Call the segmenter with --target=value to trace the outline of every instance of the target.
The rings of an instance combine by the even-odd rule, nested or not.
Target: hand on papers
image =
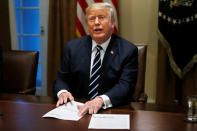
[[[79,117],[78,114],[78,110],[77,105],[82,105],[84,104],[79,102],[73,101],[71,102],[69,102],[66,104],[61,105],[45,114],[43,117],[50,117],[66,120],[72,120],[76,121],[80,119],[83,116]]]
[[[61,93],[57,102],[56,107],[61,106],[59,105],[65,104],[69,101],[74,101],[74,98],[70,92],[64,92],[62,93]]]
[[[96,98],[92,100],[87,102],[83,105],[78,105],[77,107],[79,111],[78,114],[79,117],[81,117],[87,113],[92,114],[96,114],[101,108],[104,104],[103,99],[100,97],[96,97]],[[74,101],[74,98],[70,92],[65,92],[61,93],[57,102],[56,107],[58,107],[63,104],[67,104],[65,103]]]
[[[91,101],[87,102],[86,101],[86,106],[82,103],[74,101],[70,102],[67,102],[67,104],[60,105],[60,106],[50,111],[42,116],[43,117],[51,117],[59,119],[66,120],[78,121],[82,116],[78,116],[79,112],[78,108],[84,109],[80,111],[85,111],[85,113],[84,114],[88,112],[94,115],[92,115],[88,129],[130,129],[130,115],[124,114],[123,115],[119,114],[93,114],[97,112],[89,112],[89,110],[92,109],[88,106],[92,105],[90,106],[93,108],[92,104],[98,104],[96,109],[98,109],[97,111],[100,109],[99,103],[103,100],[101,99],[97,98]]]
[[[91,114],[95,114],[100,110],[98,109],[102,109],[101,108],[104,104],[103,99],[100,97],[96,97],[96,98],[92,100],[87,102],[83,105],[79,105],[77,106],[79,110],[78,115],[79,116],[81,117],[82,116],[86,114],[87,113]]]

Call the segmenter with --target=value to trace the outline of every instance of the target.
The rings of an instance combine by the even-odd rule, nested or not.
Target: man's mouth
[[[102,29],[95,29],[95,31],[102,31]]]

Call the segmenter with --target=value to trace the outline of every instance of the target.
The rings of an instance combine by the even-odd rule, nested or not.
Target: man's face
[[[93,10],[90,10],[87,16],[87,27],[90,34],[93,40],[95,40],[98,44],[102,44],[103,43],[107,40],[108,40],[111,35],[113,32],[114,27],[114,23],[111,19],[110,13],[109,13],[108,9],[97,9]]]

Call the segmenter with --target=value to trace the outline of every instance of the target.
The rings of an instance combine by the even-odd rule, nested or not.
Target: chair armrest
[[[137,102],[143,103],[147,103],[147,101],[148,97],[146,93],[141,93],[139,99],[138,97]]]
[[[18,94],[30,94],[35,95],[36,88],[34,87],[32,88],[26,89],[18,92]]]

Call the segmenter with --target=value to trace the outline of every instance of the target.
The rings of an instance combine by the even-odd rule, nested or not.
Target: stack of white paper
[[[44,115],[43,117],[51,117],[60,119],[65,120],[71,120],[78,121],[81,117],[78,116],[78,110],[77,105],[83,105],[83,103],[75,102],[77,101],[73,101],[71,102],[67,102],[69,103],[60,106],[52,110]]]
[[[88,129],[130,129],[130,115],[126,114],[93,114],[90,121]],[[83,105],[83,103],[79,103],[79,102],[74,101],[60,106],[50,111],[43,116],[44,117],[51,117],[60,119],[65,120],[71,120],[78,121],[81,117],[78,116],[78,110],[77,105]]]
[[[130,119],[129,115],[112,114],[111,114],[93,114],[91,118],[90,123],[88,128],[97,129],[130,129]]]

